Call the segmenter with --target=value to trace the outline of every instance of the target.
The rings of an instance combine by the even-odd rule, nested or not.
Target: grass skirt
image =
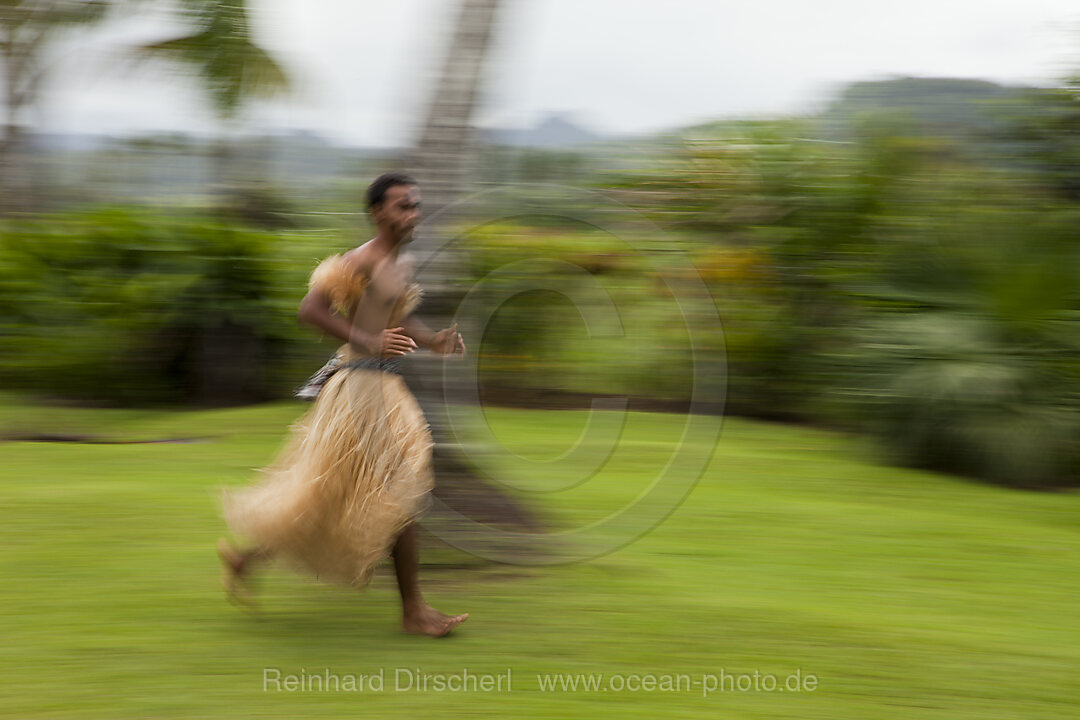
[[[232,532],[249,537],[261,548],[327,580],[353,586],[365,586],[377,564],[388,555],[398,534],[426,508],[433,483],[431,435],[422,411],[400,376],[379,370],[351,369],[339,371],[328,381],[311,410],[294,426],[291,441],[261,483],[225,495],[225,516]]]

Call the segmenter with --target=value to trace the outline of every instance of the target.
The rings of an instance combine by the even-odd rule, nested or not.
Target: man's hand
[[[417,346],[416,342],[410,337],[404,334],[404,327],[398,327],[389,329],[383,330],[378,337],[379,340],[378,355],[380,357],[403,356],[416,350]]]
[[[430,347],[433,352],[444,355],[457,354],[464,354],[466,350],[462,337],[457,330],[456,322],[452,327],[442,330],[435,334]]]

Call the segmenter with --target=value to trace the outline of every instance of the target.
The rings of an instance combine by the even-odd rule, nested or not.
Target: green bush
[[[530,227],[508,224],[488,224],[466,234],[466,276],[460,279],[492,314],[473,348],[479,355],[481,382],[504,388],[522,387],[540,390],[558,390],[589,395],[637,396],[660,400],[684,400],[690,397],[693,359],[688,336],[678,305],[665,289],[650,258],[610,234],[585,227]],[[720,388],[705,388],[706,393],[716,394]],[[672,273],[685,271],[686,267],[673,267]]]
[[[0,373],[9,384],[32,391],[97,402],[173,402],[234,403],[266,398],[288,388],[280,375],[296,337],[295,306],[303,282],[284,283],[279,237],[199,217],[171,217],[119,207],[10,223],[0,235]]]
[[[893,240],[908,247],[875,277],[878,306],[867,312],[836,389],[847,401],[853,422],[877,435],[892,457],[902,463],[957,472],[1025,488],[1075,484],[1080,447],[1076,441],[1080,425],[1080,277],[1080,253],[1073,242],[1074,211],[1050,205],[1029,206],[1020,192],[984,185],[983,202],[945,203],[903,223],[905,230]]]

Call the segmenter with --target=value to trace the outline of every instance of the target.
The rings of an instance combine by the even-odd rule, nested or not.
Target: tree
[[[10,211],[25,202],[19,158],[21,148],[23,113],[36,102],[44,78],[49,68],[42,62],[45,51],[58,34],[69,28],[94,23],[103,19],[114,4],[103,0],[0,0],[0,60],[3,76],[2,97],[5,111],[0,139],[0,211]]]
[[[454,257],[438,251],[451,220],[449,209],[465,190],[466,171],[473,148],[473,118],[477,110],[496,18],[504,0],[463,0],[447,54],[442,64],[424,126],[409,159],[410,170],[422,185],[427,222],[413,249],[419,257],[425,292],[425,316],[447,322],[465,293],[455,279]],[[450,390],[442,373],[441,360],[417,357],[410,364],[410,384],[429,420],[436,443],[434,457],[436,475],[441,479],[436,494],[447,507],[479,522],[508,525],[517,529],[536,529],[536,522],[529,512],[477,475],[458,447],[447,436],[448,421],[445,405]],[[468,531],[438,511],[429,516],[429,522],[443,524],[461,540]],[[529,550],[523,546],[489,549],[511,555]]]
[[[1044,183],[1060,197],[1071,202],[1080,202],[1080,111],[1080,76],[1067,80],[1061,88],[1033,90],[1025,102],[1019,103],[1013,113],[1015,120],[1002,139],[1024,165],[1031,167]]]
[[[183,0],[180,11],[184,21],[192,31],[179,37],[140,46],[137,50],[138,58],[161,59],[184,65],[193,70],[220,120],[227,130],[235,123],[244,104],[252,98],[271,97],[289,89],[291,83],[283,67],[270,53],[255,42],[246,0]],[[222,186],[228,181],[229,155],[227,140],[223,137],[217,146],[215,176]]]

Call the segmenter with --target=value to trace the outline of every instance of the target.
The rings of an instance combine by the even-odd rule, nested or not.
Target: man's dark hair
[[[367,191],[367,207],[370,209],[380,204],[384,199],[386,192],[391,188],[397,186],[413,186],[417,185],[416,181],[404,173],[396,172],[388,172],[378,177],[372,182]]]

